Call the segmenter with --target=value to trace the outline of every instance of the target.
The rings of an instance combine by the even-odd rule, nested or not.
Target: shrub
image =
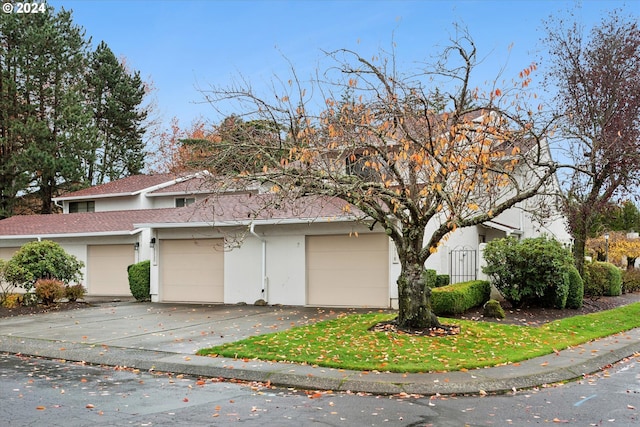
[[[70,302],[74,302],[84,297],[86,293],[86,289],[80,284],[70,286],[70,285],[65,286],[65,298]]]
[[[129,286],[132,294],[137,301],[150,301],[150,261],[146,260],[129,266],[128,271]]]
[[[4,294],[2,300],[2,306],[9,309],[18,307],[18,306],[22,305],[23,299],[21,294],[11,293],[7,294]]]
[[[431,288],[433,288],[437,286],[437,274],[435,270],[429,269],[425,269],[422,274],[422,278],[426,287]]]
[[[569,291],[569,279],[567,275],[569,269],[573,264],[572,256],[559,242],[545,237],[531,238],[519,241],[512,237],[490,241],[483,252],[487,264],[482,271],[489,276],[493,284],[503,297],[515,307],[526,305],[536,305],[548,307],[564,308]]]
[[[65,289],[64,285],[61,280],[51,279],[39,279],[35,285],[35,293],[37,297],[42,303],[46,305],[50,305],[54,303],[65,296]]]
[[[44,240],[27,243],[20,248],[7,263],[4,274],[7,281],[23,288],[28,292],[32,290],[37,280],[42,279],[53,279],[58,280],[65,284],[82,279],[81,269],[85,265],[75,257],[65,252],[63,248],[55,242]]]
[[[436,287],[441,287],[446,286],[450,284],[450,276],[446,274],[441,274],[436,276]]]
[[[568,270],[560,274],[555,280],[555,285],[549,289],[546,293],[531,303],[534,305],[538,305],[542,307],[554,308],[561,309],[566,308],[566,304],[568,299],[570,283]]]
[[[0,301],[4,302],[7,296],[11,294],[15,287],[15,285],[11,283],[6,282],[5,276],[5,272],[7,264],[6,260],[0,259]]]
[[[640,291],[640,269],[633,268],[631,269],[627,269],[623,274],[623,291],[631,293]]]
[[[571,266],[568,271],[569,285],[569,290],[567,299],[566,304],[566,308],[575,309],[581,308],[583,304],[584,292],[584,284],[583,280],[575,266]]]
[[[483,307],[483,316],[493,318],[500,319],[504,319],[506,316],[504,311],[499,301],[491,299],[485,303]]]
[[[584,268],[585,276],[585,294],[591,297],[610,296],[617,296],[621,295],[622,289],[622,272],[618,267],[610,263],[604,262],[593,262],[585,264]]]
[[[488,281],[483,281],[477,280],[467,282],[459,283],[432,289],[431,298],[431,304],[432,310],[437,316],[448,315],[455,315],[463,313],[469,309],[475,307],[480,306],[490,299],[491,288]]]

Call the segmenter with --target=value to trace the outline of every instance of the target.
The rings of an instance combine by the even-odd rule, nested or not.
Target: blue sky
[[[488,79],[493,78],[504,64],[509,78],[541,56],[542,20],[573,7],[577,2],[560,0],[520,0],[516,1],[482,0],[395,0],[323,0],[238,0],[184,1],[168,0],[46,0],[58,10],[62,7],[73,10],[74,23],[83,27],[95,46],[103,39],[117,56],[126,58],[129,65],[154,84],[158,115],[165,124],[175,115],[184,127],[200,116],[206,120],[219,121],[212,108],[202,102],[203,98],[198,88],[229,85],[240,74],[257,88],[267,90],[267,84],[274,74],[289,78],[287,59],[303,77],[312,72],[323,57],[322,50],[352,48],[367,57],[382,49],[389,50],[394,40],[400,65],[411,70],[416,62],[427,60],[441,49],[455,33],[454,22],[466,26],[478,47],[480,57],[487,57],[482,69]],[[640,1],[583,0],[576,16],[587,28],[597,24],[607,11],[619,6],[639,14]]]

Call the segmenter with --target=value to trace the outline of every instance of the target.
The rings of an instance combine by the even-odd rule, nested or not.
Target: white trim
[[[506,225],[494,222],[495,221],[488,221],[484,223],[482,223],[483,226],[495,229],[501,231],[502,231],[508,234],[515,234],[519,235],[523,233],[523,231],[519,228]]]
[[[90,194],[83,196],[78,196],[64,197],[64,196],[53,198],[52,199],[53,202],[63,201],[84,200],[91,201],[94,199],[111,198],[115,197],[132,196],[136,195],[139,192],[124,192],[120,193],[113,193],[92,195]]]
[[[1,235],[0,240],[34,239],[51,238],[63,238],[86,237],[115,236],[131,236],[139,233],[143,231],[141,228],[137,228],[129,231],[124,230],[122,231],[96,232],[72,233],[43,234],[19,235]]]

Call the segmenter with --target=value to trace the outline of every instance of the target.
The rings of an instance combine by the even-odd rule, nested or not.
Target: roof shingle
[[[172,208],[63,214],[14,216],[0,221],[0,239],[53,235],[102,234],[106,233],[121,234],[128,234],[135,230],[137,225],[180,224],[192,223],[196,226],[206,223],[213,225],[245,224],[253,220],[267,220],[276,223],[283,220],[291,220],[312,221],[318,218],[351,218],[354,212],[346,213],[345,208],[346,203],[336,198],[309,197],[302,200],[287,203],[279,200],[270,194],[240,194],[215,197],[181,208]]]
[[[54,199],[59,200],[97,197],[111,195],[129,195],[160,184],[167,183],[179,177],[173,174],[157,174],[153,175],[135,175],[131,176],[107,183],[65,194]]]

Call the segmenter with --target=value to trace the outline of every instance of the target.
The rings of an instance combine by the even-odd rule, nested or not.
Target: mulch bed
[[[532,326],[539,326],[545,323],[564,318],[607,310],[640,301],[640,292],[613,297],[601,297],[597,299],[584,298],[583,307],[579,309],[554,309],[535,307],[512,308],[505,300],[501,304],[507,316],[503,319],[484,317],[482,307],[473,309],[453,318],[476,321],[484,321],[508,324]],[[434,328],[418,329],[400,328],[395,318],[393,320],[379,323],[370,328],[371,331],[380,332],[389,332],[419,336],[440,336],[455,335],[460,332],[460,327],[455,325],[442,325]]]
[[[74,302],[61,302],[50,305],[39,304],[34,306],[20,306],[13,308],[8,308],[0,306],[0,318],[10,317],[24,315],[35,315],[43,313],[65,311],[81,309],[92,306],[90,303],[79,301]]]
[[[598,312],[611,309],[640,301],[640,292],[624,294],[616,297],[601,297],[596,299],[584,298],[583,305],[580,309],[555,309],[535,307],[512,308],[505,300],[501,303],[506,315],[505,319],[485,318],[483,315],[483,311],[482,307],[475,308],[455,317],[466,320],[478,320],[518,325],[538,326],[556,320],[568,317]]]

